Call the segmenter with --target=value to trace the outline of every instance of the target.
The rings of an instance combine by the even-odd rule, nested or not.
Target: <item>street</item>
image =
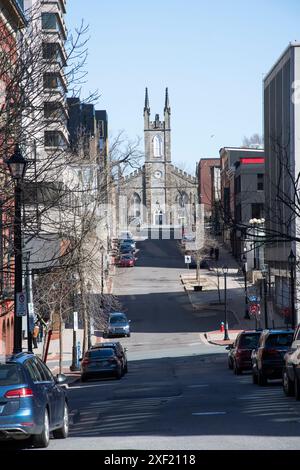
[[[128,349],[128,373],[121,380],[107,379],[85,383],[76,382],[69,387],[71,423],[70,436],[66,441],[52,439],[50,449],[194,449],[300,449],[300,405],[293,398],[285,398],[280,381],[271,382],[267,387],[259,387],[252,384],[251,374],[247,373],[237,377],[227,368],[227,356],[224,347],[208,345],[201,341],[199,332],[215,328],[219,319],[213,316],[201,317],[195,315],[179,280],[179,275],[185,267],[175,241],[161,240],[146,240],[137,244],[139,260],[136,267],[120,269],[115,285],[115,293],[119,295],[127,315],[132,321],[132,336],[121,341]]]

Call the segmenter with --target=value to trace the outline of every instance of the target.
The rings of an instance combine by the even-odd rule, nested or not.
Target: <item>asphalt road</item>
[[[179,275],[185,267],[174,241],[147,240],[138,244],[139,258],[136,268],[120,269],[115,288],[132,323],[132,336],[120,341],[128,347],[129,372],[122,380],[106,379],[85,383],[75,383],[69,389],[72,422],[70,436],[66,441],[52,440],[50,449],[174,449],[300,449],[300,404],[293,399],[284,397],[280,383],[274,382],[265,387],[253,386],[250,374],[235,377],[227,367],[226,352],[223,347],[213,346],[201,342],[199,332],[216,328],[216,317],[208,315],[203,317],[195,316],[179,281]]]

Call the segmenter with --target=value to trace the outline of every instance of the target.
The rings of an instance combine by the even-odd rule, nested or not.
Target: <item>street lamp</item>
[[[102,244],[100,248],[101,258],[101,305],[102,303],[103,296],[104,290],[104,257],[105,249],[103,245]]]
[[[222,267],[222,271],[224,276],[224,315],[225,313],[224,323],[225,327],[224,332],[224,341],[228,340],[230,339],[228,333],[227,311],[227,280],[228,268],[226,265]]]
[[[247,258],[245,254],[244,254],[242,258],[243,267],[244,279],[244,284],[245,302],[245,314],[244,319],[250,319],[249,311],[248,307],[248,303],[247,286]]]
[[[251,226],[255,228],[254,239],[254,269],[260,269],[259,249],[259,245],[258,248],[257,250],[257,241],[256,239],[258,235],[259,227],[260,225],[264,225],[265,221],[265,219],[263,218],[259,219],[255,218],[253,218],[249,220],[250,227]]]
[[[70,367],[71,372],[72,371],[76,371],[80,370],[78,359],[77,337],[78,321],[78,313],[79,312],[75,311],[76,307],[76,299],[77,289],[76,291],[77,283],[77,277],[73,273],[72,280],[72,298],[73,320],[73,335],[72,356],[72,363]]]
[[[291,248],[290,254],[288,258],[289,268],[290,266],[290,270],[291,288],[290,286],[291,294],[291,317],[292,329],[296,328],[295,327],[296,320],[295,316],[295,277],[296,257],[292,249]]]
[[[264,288],[264,308],[265,324],[265,328],[268,329],[268,320],[267,301],[267,276],[268,272],[265,266],[261,270],[263,282]]]
[[[19,316],[17,308],[17,301],[18,295],[22,293],[22,244],[21,221],[21,198],[22,192],[21,183],[25,174],[27,162],[22,155],[22,154],[18,145],[16,145],[14,153],[11,158],[6,161],[11,175],[15,183],[14,194],[14,263],[15,267],[14,274],[14,346],[13,351],[15,354],[22,351],[22,316]]]
[[[88,298],[88,349],[90,349],[92,345],[91,342],[91,295],[92,285],[89,280],[87,284]]]

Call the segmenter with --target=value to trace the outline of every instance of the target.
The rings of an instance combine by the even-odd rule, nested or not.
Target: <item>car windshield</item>
[[[21,367],[17,364],[0,364],[0,386],[5,386],[22,384],[24,382],[24,378],[23,373]]]
[[[115,353],[113,349],[111,348],[102,348],[104,349],[98,348],[100,349],[93,350],[88,352],[88,357],[91,359],[96,359],[104,357],[110,357],[114,355]]]
[[[241,336],[239,344],[239,348],[242,349],[255,349],[257,346],[260,335],[259,333],[257,334],[245,334]]]
[[[133,258],[133,256],[128,255],[126,256],[122,256],[121,260],[122,259],[123,260],[132,260]]]
[[[293,334],[291,333],[287,333],[283,334],[272,334],[267,338],[266,345],[268,347],[286,346],[290,346],[293,340]]]
[[[125,316],[121,315],[117,315],[112,317],[111,317],[109,321],[110,323],[114,323],[127,322],[127,320]]]

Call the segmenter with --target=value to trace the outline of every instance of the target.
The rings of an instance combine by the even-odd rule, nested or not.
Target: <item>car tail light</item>
[[[22,398],[33,397],[33,393],[32,389],[24,387],[21,388],[10,390],[5,394],[5,398],[10,398],[8,399],[15,398]]]
[[[90,360],[86,358],[86,360],[85,358],[82,362],[82,365],[85,366],[89,364],[90,364],[91,361]]]

